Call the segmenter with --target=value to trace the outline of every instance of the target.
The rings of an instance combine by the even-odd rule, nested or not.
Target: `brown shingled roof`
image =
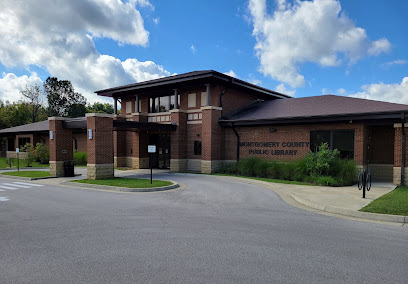
[[[259,102],[245,110],[245,109],[229,118],[223,119],[223,121],[250,121],[287,119],[300,118],[333,117],[337,116],[356,115],[395,112],[408,111],[408,105],[392,103],[363,99],[331,95],[298,98],[293,98]]]
[[[0,134],[7,133],[11,133],[30,132],[47,132],[49,129],[49,121],[47,120],[43,121],[42,121],[34,123],[18,126],[4,129],[0,130]]]

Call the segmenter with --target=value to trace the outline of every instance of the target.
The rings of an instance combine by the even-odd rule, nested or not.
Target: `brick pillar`
[[[113,121],[113,117],[112,115],[96,113],[86,114],[87,120],[87,139],[88,163],[87,165],[88,179],[106,179],[114,177],[114,164]],[[89,130],[92,130],[92,140],[89,136]]]
[[[176,131],[171,133],[171,143],[170,170],[174,172],[187,171],[187,113],[179,109],[174,109],[169,112],[171,112],[171,122],[176,123],[177,127]]]
[[[73,141],[72,130],[63,128],[63,121],[66,118],[58,117],[49,117],[49,127],[50,135],[49,139],[50,163],[50,176],[64,176],[64,161],[73,161]]]
[[[221,148],[222,130],[218,122],[218,121],[221,116],[222,107],[206,106],[201,108],[202,110],[202,152],[201,171],[204,173],[213,173],[220,167],[222,163],[221,158]]]
[[[132,157],[132,168],[138,169],[149,168],[149,157],[147,152],[148,140],[149,138],[147,132],[132,132],[132,148],[133,152]],[[132,117],[132,121],[141,122],[147,122],[147,116],[137,113]]]
[[[113,131],[114,147],[114,167],[126,167],[126,131]],[[114,120],[126,120],[126,118],[118,115],[114,115]]]
[[[393,183],[397,185],[401,185],[401,177],[402,155],[402,125],[403,124],[399,123],[398,124],[394,124],[395,133],[394,146],[394,158],[393,179]],[[406,143],[406,155],[405,162],[406,160],[405,167],[405,176],[404,180],[406,185],[408,184],[408,143]],[[408,128],[406,125],[405,130],[407,134],[408,132]]]

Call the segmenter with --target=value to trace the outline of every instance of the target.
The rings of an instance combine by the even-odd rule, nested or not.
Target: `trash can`
[[[74,177],[74,161],[64,161],[64,176],[67,177]]]

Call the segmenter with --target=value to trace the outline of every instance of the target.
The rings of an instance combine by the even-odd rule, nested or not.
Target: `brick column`
[[[202,110],[202,152],[201,171],[204,173],[212,173],[216,171],[222,164],[221,157],[221,146],[222,130],[218,122],[218,121],[221,116],[222,107],[206,106],[201,108]]]
[[[88,163],[87,165],[88,179],[105,179],[114,177],[114,158],[113,135],[113,117],[112,115],[96,113],[86,114],[87,120],[87,139]],[[89,137],[89,130],[92,130],[92,138]]]
[[[171,115],[171,122],[176,123],[177,127],[176,131],[171,133],[171,143],[170,170],[174,172],[187,171],[187,113],[182,110],[178,109],[174,109],[170,111]]]
[[[73,145],[72,130],[63,128],[63,121],[66,118],[58,117],[49,117],[49,128],[50,134],[49,138],[50,164],[50,176],[64,176],[64,161],[73,161]]]
[[[132,168],[138,169],[149,168],[149,158],[147,150],[148,146],[148,140],[149,138],[147,132],[132,132],[132,152],[133,150],[132,159]],[[131,121],[142,122],[147,122],[147,116],[139,113],[134,113]]]
[[[402,124],[400,123],[396,123],[398,124],[394,124],[395,133],[394,148],[394,158],[393,179],[393,183],[397,185],[401,185],[401,177],[402,155]],[[406,185],[408,184],[408,143],[406,143],[406,151],[405,176],[404,180]],[[407,123],[405,129],[406,133],[408,133],[408,127]]]
[[[126,167],[126,132],[124,131],[113,131],[114,147],[114,167]],[[113,120],[126,120],[126,118],[119,115],[115,115]]]

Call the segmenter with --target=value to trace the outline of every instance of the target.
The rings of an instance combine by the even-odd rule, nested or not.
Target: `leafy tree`
[[[0,129],[12,127],[26,124],[32,122],[32,105],[29,103],[20,101],[11,103],[7,101],[6,103],[0,101]],[[46,109],[41,105],[37,111],[37,121],[41,121],[46,119],[47,117]]]
[[[26,85],[24,89],[20,91],[21,94],[30,101],[32,109],[32,123],[37,122],[42,102],[42,98],[44,94],[39,85]]]
[[[86,99],[80,94],[74,91],[74,89],[70,81],[66,80],[59,80],[55,77],[48,77],[44,83],[44,87],[48,102],[48,111],[50,116],[75,117],[84,116],[86,111]]]
[[[86,110],[87,113],[103,113],[112,114],[114,113],[114,109],[112,104],[107,103],[103,103],[95,102],[95,103],[91,105],[87,105]]]

